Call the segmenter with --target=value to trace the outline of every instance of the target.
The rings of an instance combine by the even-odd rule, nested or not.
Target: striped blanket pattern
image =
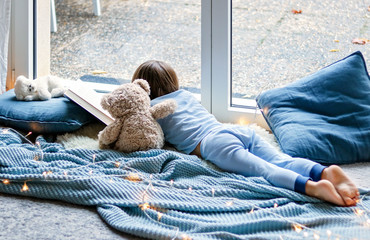
[[[61,144],[48,142],[40,135],[33,145],[13,129],[0,129],[0,192],[47,199],[56,199],[76,204],[96,206],[98,214],[115,229],[141,237],[153,239],[333,239],[370,239],[370,222],[369,218],[370,196],[369,190],[361,189],[361,200],[356,207],[337,207],[313,198],[288,190],[274,187],[262,178],[255,177],[251,178],[221,171],[212,165],[196,157],[167,150],[153,150],[128,154],[105,150],[65,149]]]

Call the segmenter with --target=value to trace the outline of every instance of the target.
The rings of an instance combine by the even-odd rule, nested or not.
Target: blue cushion
[[[281,88],[271,89],[260,94],[256,99],[259,107],[262,111],[263,115],[281,147],[282,151],[292,156],[307,158],[325,164],[340,164],[366,161],[370,161],[370,81],[365,62],[361,52],[355,52],[349,56],[324,68],[313,74]]]
[[[36,133],[57,133],[68,132],[76,130],[83,126],[83,125],[92,121],[94,117],[77,105],[66,98],[62,97],[58,98],[53,98],[46,101],[16,101],[14,89],[0,95],[0,125],[17,129],[28,132],[30,131]]]

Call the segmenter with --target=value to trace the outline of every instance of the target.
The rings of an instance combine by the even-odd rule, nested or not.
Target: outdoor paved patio
[[[201,86],[201,0],[101,0],[102,15],[97,17],[92,14],[92,1],[84,0],[55,0],[58,24],[58,32],[51,35],[52,54],[51,59],[51,73],[62,77],[76,79],[86,75],[93,75],[94,70],[102,70],[106,73],[99,76],[129,81],[138,64],[150,59],[162,60],[171,64],[178,73],[182,86],[199,90]],[[339,0],[315,1],[298,0],[294,1],[279,1],[261,0],[257,1],[233,0],[233,37],[232,58],[233,92],[246,98],[253,98],[263,90],[283,85],[303,77],[358,50],[362,52],[370,64],[370,42],[363,45],[353,44],[352,40],[356,38],[370,39],[370,1]],[[291,10],[302,11],[295,15]]]

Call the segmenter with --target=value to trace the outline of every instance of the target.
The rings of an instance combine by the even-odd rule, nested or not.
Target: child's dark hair
[[[179,82],[176,74],[173,68],[166,63],[161,61],[154,60],[150,60],[143,63],[138,67],[133,75],[132,80],[133,81],[136,79],[144,79],[149,83],[151,90],[150,99],[154,99],[158,97],[178,90],[179,88]]]

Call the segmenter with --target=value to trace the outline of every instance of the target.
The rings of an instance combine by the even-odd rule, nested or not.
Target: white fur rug
[[[99,149],[97,134],[106,126],[99,123],[94,123],[86,126],[75,132],[57,136],[57,142],[61,143],[66,149],[77,148],[95,149]],[[358,187],[370,189],[370,161],[365,163],[359,163],[343,165],[341,166],[343,169],[351,178],[357,185]],[[256,125],[256,124],[252,124],[247,127],[253,128],[256,132],[256,133],[262,137],[268,142],[280,151],[279,146],[273,134],[263,128]]]

